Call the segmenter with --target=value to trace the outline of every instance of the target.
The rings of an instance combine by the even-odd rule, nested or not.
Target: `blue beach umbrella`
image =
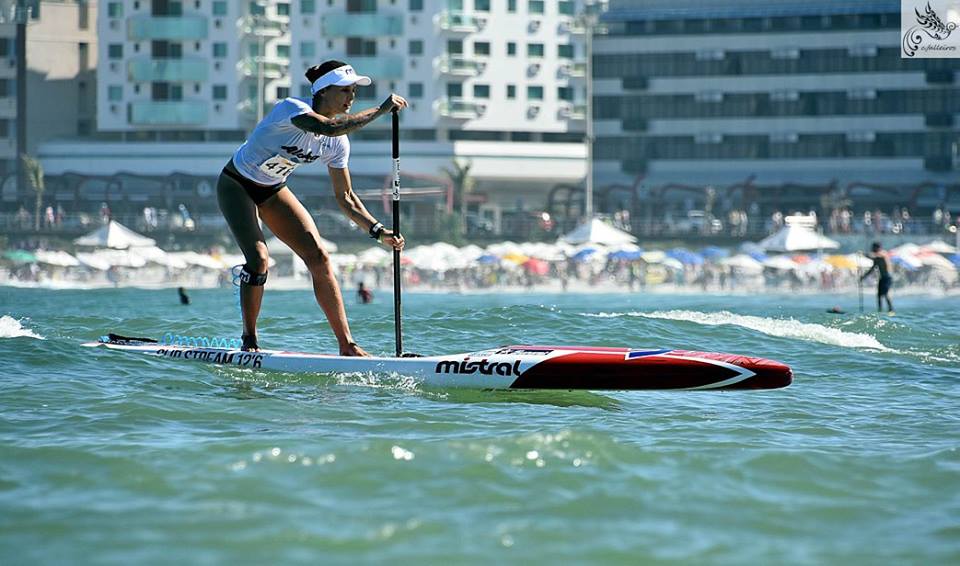
[[[960,268],[960,253],[958,253],[948,257],[948,258],[953,264],[959,268]]]
[[[477,258],[476,262],[480,264],[494,264],[499,262],[499,258],[496,255],[487,253]]]
[[[701,255],[682,248],[677,248],[666,252],[667,256],[677,260],[686,265],[699,265],[703,263],[704,259]]]
[[[612,260],[627,261],[632,261],[640,259],[642,257],[643,251],[641,250],[633,251],[621,250],[612,253],[608,255],[608,259]]]
[[[584,261],[591,256],[597,252],[597,248],[585,248],[576,253],[572,258],[575,261],[580,262]]]
[[[712,260],[724,258],[729,256],[729,251],[723,248],[715,246],[709,246],[702,249],[700,253],[704,258]]]
[[[899,256],[893,256],[893,263],[908,271],[916,271],[917,267],[905,260]]]

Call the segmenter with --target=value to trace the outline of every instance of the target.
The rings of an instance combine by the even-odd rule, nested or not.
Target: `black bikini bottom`
[[[260,205],[285,187],[285,183],[280,183],[276,185],[268,186],[258,184],[242,176],[236,169],[231,160],[222,170],[222,174],[236,181],[245,191],[255,204]]]

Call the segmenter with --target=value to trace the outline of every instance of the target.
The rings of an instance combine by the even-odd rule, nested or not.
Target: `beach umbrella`
[[[942,270],[948,270],[952,271],[954,267],[953,263],[949,260],[938,254],[922,254],[924,255],[917,256],[922,265]]]
[[[90,233],[74,240],[75,245],[103,248],[124,249],[139,246],[151,246],[156,244],[155,240],[139,234],[112,219],[109,223]]]
[[[765,252],[781,252],[810,251],[840,248],[840,243],[821,235],[812,229],[803,225],[793,224],[784,227],[774,234],[760,241],[757,245]]]
[[[942,240],[938,239],[921,246],[921,249],[924,250],[944,254],[958,253],[957,248],[947,243]]]
[[[730,257],[724,258],[719,261],[720,265],[739,269],[745,272],[754,273],[758,273],[762,272],[763,266],[760,262],[750,256],[750,255],[741,253]]]
[[[899,246],[893,248],[889,250],[890,254],[895,256],[910,255],[910,256],[915,255],[921,251],[921,249],[919,245],[912,243],[906,243]]]
[[[691,265],[701,265],[705,259],[700,255],[683,248],[676,248],[666,252],[666,256],[677,260],[684,264]]]
[[[93,253],[87,252],[78,252],[75,257],[84,265],[88,267],[102,271],[106,271],[111,268],[111,264],[102,258]]]
[[[664,257],[662,261],[662,265],[669,268],[677,270],[683,270],[684,264],[679,260],[675,258],[669,257]]]
[[[543,276],[549,274],[549,265],[546,261],[536,258],[531,258],[522,264],[525,270],[529,273],[536,275]]]
[[[798,266],[790,257],[784,256],[771,256],[762,262],[762,266],[774,269],[785,270],[795,270]]]
[[[704,248],[700,251],[700,255],[701,255],[706,259],[714,260],[724,258],[730,255],[730,252],[726,249],[715,246],[709,246]]]
[[[184,251],[182,252],[167,252],[168,255],[184,263],[189,266],[194,266],[214,270],[219,270],[226,267],[220,260],[216,259],[211,256],[206,254],[202,254],[192,251]]]
[[[665,251],[657,250],[652,250],[641,253],[641,259],[648,263],[659,263],[663,262],[666,257]]]
[[[634,261],[642,258],[643,252],[639,250],[635,251],[630,251],[623,250],[610,253],[607,257],[611,260],[626,261]]]
[[[377,265],[381,265],[388,262],[391,258],[391,253],[382,247],[378,246],[372,246],[357,254],[357,260],[360,264],[372,266]]]
[[[908,271],[915,271],[923,265],[917,257],[905,254],[903,255],[897,255],[892,258],[893,263]]]
[[[519,244],[509,241],[504,241],[498,243],[492,244],[486,247],[486,252],[501,257],[509,253],[524,254]]]
[[[501,259],[515,264],[517,265],[521,265],[527,261],[529,257],[521,253],[515,252],[511,252],[502,256]]]
[[[595,248],[589,247],[580,250],[573,255],[572,259],[577,262],[584,262],[592,256],[597,253],[598,250]]]
[[[14,263],[33,263],[37,261],[37,258],[35,254],[24,250],[7,250],[3,253],[3,257]]]
[[[627,243],[634,243],[636,239],[633,235],[613,227],[597,218],[592,219],[579,225],[577,228],[560,238],[560,240],[570,244],[581,244],[588,243],[612,246]]]
[[[64,251],[59,251],[37,250],[35,253],[37,262],[49,265],[64,267],[72,267],[81,265],[81,262],[75,257]]]
[[[476,260],[477,263],[483,265],[495,264],[499,262],[499,258],[495,255],[490,253],[486,253],[478,257]]]
[[[174,256],[169,255],[167,252],[156,246],[142,246],[140,247],[130,248],[129,252],[137,255],[149,262],[175,269],[186,269],[187,263],[183,260]]]
[[[948,257],[948,258],[956,267],[960,268],[960,254],[954,254]]]
[[[857,269],[857,262],[849,256],[845,255],[831,255],[824,258],[824,261],[835,268],[853,270]]]

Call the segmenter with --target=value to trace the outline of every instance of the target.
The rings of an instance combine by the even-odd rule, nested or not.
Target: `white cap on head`
[[[317,78],[311,85],[311,93],[314,94],[327,87],[335,85],[338,86],[346,86],[356,84],[363,86],[369,86],[373,81],[367,76],[358,75],[351,65],[344,65],[336,68]]]

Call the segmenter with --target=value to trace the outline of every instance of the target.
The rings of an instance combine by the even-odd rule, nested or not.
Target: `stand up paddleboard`
[[[111,335],[83,345],[151,356],[174,361],[192,361],[221,366],[311,374],[394,374],[412,378],[427,388],[503,389],[622,390],[774,389],[788,386],[792,381],[792,370],[784,364],[766,359],[727,354],[679,350],[549,346],[511,346],[455,355],[419,357],[373,357],[367,358],[271,350],[248,352],[237,349],[167,345],[147,339]]]
[[[638,390],[676,389],[770,389],[786,387],[793,381],[790,367],[778,362],[736,355],[679,350],[549,346],[511,346],[455,355],[420,357],[403,357],[401,324],[400,253],[394,250],[394,298],[396,357],[355,357],[270,350],[249,352],[208,342],[167,340],[163,343],[147,338],[132,338],[112,334],[84,346],[104,348],[180,361],[187,360],[222,366],[311,374],[395,374],[416,379],[426,387],[488,389]],[[395,233],[400,233],[399,211],[400,187],[398,115],[393,111],[393,225]]]

